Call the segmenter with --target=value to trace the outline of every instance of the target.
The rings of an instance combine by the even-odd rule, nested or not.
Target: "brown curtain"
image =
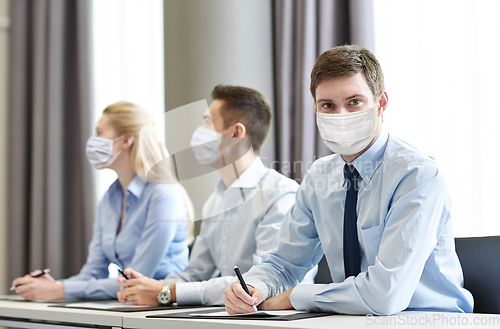
[[[86,140],[91,133],[90,20],[90,0],[16,0],[11,2],[10,74],[9,189],[9,278],[13,279],[35,269],[50,268],[54,278],[62,278],[77,273],[85,261],[92,230],[94,211],[93,181],[91,168],[86,159],[85,150]]]
[[[317,129],[312,97],[309,90],[310,80],[310,73],[317,57],[326,50],[338,45],[348,44],[357,44],[374,52],[373,13],[373,0],[273,0],[275,71],[276,150],[279,169],[283,174],[300,181],[313,161],[318,158],[331,153],[322,140]]]

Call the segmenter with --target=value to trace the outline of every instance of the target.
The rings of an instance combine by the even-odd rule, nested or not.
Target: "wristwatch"
[[[172,304],[172,300],[171,291],[170,289],[171,285],[170,283],[167,283],[161,290],[157,298],[161,306],[166,306]]]

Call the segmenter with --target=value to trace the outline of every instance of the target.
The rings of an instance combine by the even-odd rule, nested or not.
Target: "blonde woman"
[[[67,279],[55,281],[48,273],[36,279],[32,276],[39,274],[38,270],[13,281],[17,293],[28,300],[81,299],[114,299],[120,287],[115,278],[108,278],[108,267],[110,263],[116,263],[122,268],[131,267],[136,268],[149,277],[161,279],[170,274],[183,271],[188,262],[187,229],[189,218],[192,214],[192,206],[184,189],[174,180],[165,160],[154,165],[165,156],[155,135],[152,120],[148,113],[137,105],[126,102],[118,102],[107,107],[97,124],[95,136],[90,137],[87,144],[87,156],[92,165],[97,169],[110,168],[117,173],[118,179],[111,185],[98,206],[94,229],[87,260],[80,273]]]

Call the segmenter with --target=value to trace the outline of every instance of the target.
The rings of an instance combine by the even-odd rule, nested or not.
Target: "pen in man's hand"
[[[251,296],[251,295],[245,282],[238,267],[238,266],[235,265],[234,268],[234,270],[237,276],[240,283],[247,294]],[[255,312],[257,312],[257,308],[255,304],[251,306]]]
[[[130,277],[124,274],[124,273],[121,269],[120,267],[116,266],[118,271],[119,271],[119,272],[125,279],[130,280]]]
[[[50,269],[48,268],[46,269],[45,269],[40,273],[36,275],[32,275],[33,278],[38,278],[46,274],[50,273]],[[11,286],[9,290],[12,291],[16,291],[14,290],[18,287],[16,286]]]

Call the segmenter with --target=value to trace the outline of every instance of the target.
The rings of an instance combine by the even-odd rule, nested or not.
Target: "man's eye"
[[[331,103],[323,103],[322,107],[326,109],[330,109],[333,108],[333,104]]]
[[[362,102],[360,100],[356,99],[352,100],[350,102],[351,105],[358,105]]]

